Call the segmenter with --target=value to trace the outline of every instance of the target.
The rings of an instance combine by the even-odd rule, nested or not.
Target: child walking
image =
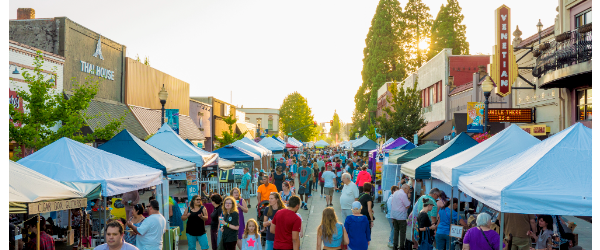
[[[247,221],[244,233],[242,237],[242,246],[241,250],[262,250],[261,240],[260,235],[258,232],[258,226],[256,220],[255,220],[251,218]]]

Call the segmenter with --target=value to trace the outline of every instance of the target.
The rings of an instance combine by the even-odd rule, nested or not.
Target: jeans
[[[399,220],[393,219],[394,231],[394,244],[395,248],[399,249],[403,249],[405,244],[406,236],[407,220]]]
[[[273,250],[274,241],[272,241],[266,240],[265,246],[265,250]]]
[[[321,182],[320,184],[321,190],[321,195],[323,195],[324,183],[325,182]]]
[[[387,218],[390,225],[391,230],[388,242],[393,243],[394,236],[394,232],[393,219],[391,218]]]
[[[336,185],[339,190],[341,182],[341,177],[336,177]]]
[[[454,248],[454,245],[449,235],[441,234],[437,234],[435,235],[436,249],[441,250],[445,250],[449,248],[451,250],[455,249]]]
[[[186,234],[188,242],[188,250],[196,250],[196,242],[198,242],[202,250],[208,249],[207,235],[206,234],[199,236],[193,236],[189,234]]]
[[[218,235],[218,229],[215,230],[211,229],[211,245],[213,250],[217,250],[218,245],[217,241]]]

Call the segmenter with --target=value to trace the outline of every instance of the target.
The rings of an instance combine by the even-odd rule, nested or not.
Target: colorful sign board
[[[23,101],[21,97],[19,96],[18,96],[17,92],[12,90],[9,87],[9,104],[12,104],[15,109],[22,113],[23,111]],[[21,127],[22,124],[18,123],[14,123],[15,126],[17,127]],[[12,116],[11,118],[9,114],[9,119],[12,123]]]
[[[488,122],[495,122],[518,123],[530,123],[534,122],[534,118],[533,109],[506,108],[488,108]]]
[[[87,198],[79,198],[81,199],[62,200],[56,201],[40,202],[32,203],[28,204],[28,210],[29,214],[35,214],[66,210],[77,208],[86,207],[87,205]]]
[[[185,173],[186,177],[187,185],[187,190],[188,200],[191,200],[192,197],[199,194],[198,182],[197,173],[196,171],[190,171]]]
[[[179,109],[165,109],[165,121],[178,135],[179,133]]]
[[[501,5],[495,12],[495,28],[496,44],[493,48],[494,53],[492,56],[490,67],[488,71],[493,81],[496,85],[496,94],[503,97],[511,93],[511,87],[518,75],[518,67],[513,50],[511,35],[511,9],[505,5]]]
[[[545,125],[532,125],[528,126],[520,126],[523,130],[530,134],[534,136],[544,136],[548,134],[546,133],[550,133],[550,127],[549,127]]]
[[[467,102],[467,131],[465,132],[472,133],[483,133],[484,129],[484,112],[485,106],[483,102]]]

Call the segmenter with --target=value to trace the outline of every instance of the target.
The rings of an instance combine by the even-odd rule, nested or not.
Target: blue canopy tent
[[[225,169],[226,168],[233,168],[233,162],[219,159],[217,154],[205,151],[186,142],[165,123],[147,142],[149,144],[165,152],[191,162],[195,163],[199,167],[204,167],[213,165],[218,163],[219,168]]]
[[[427,179],[431,178],[431,163],[437,161],[441,160],[461,152],[477,144],[475,140],[465,133],[462,133],[444,145],[428,153],[406,163],[402,164],[401,171],[404,174],[415,179]]]
[[[285,145],[280,143],[280,142],[275,139],[271,137],[265,137],[265,138],[261,140],[258,144],[259,144],[270,150],[275,154],[279,154],[283,153],[285,146]]]
[[[249,161],[261,160],[259,156],[241,148],[232,145],[228,145],[212,152],[217,153],[218,153],[220,157],[234,162]]]
[[[165,176],[168,174],[192,171],[196,171],[196,163],[185,160],[164,152],[154,147],[139,139],[125,129],[111,139],[97,148],[123,157],[131,160],[162,171]]]
[[[243,140],[239,140],[229,145],[235,146],[250,152],[260,157],[259,162],[262,170],[262,166],[267,163],[269,154],[266,151],[259,147],[250,144],[245,142]],[[264,169],[268,169],[265,165]]]
[[[145,188],[161,184],[162,176],[162,171],[155,169],[119,156],[75,141],[68,138],[63,138],[18,161],[18,163],[58,181],[92,183],[101,183],[103,195],[111,196]]]

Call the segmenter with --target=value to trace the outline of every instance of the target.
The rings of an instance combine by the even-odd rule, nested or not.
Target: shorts
[[[241,190],[242,194],[242,199],[250,199],[250,191],[248,190],[243,189]]]
[[[310,187],[306,187],[306,189],[304,186],[300,186],[298,190],[298,195],[311,195],[311,189]],[[308,184],[306,185],[308,186]]]
[[[333,196],[334,191],[333,187],[324,187],[324,191],[325,195]]]

